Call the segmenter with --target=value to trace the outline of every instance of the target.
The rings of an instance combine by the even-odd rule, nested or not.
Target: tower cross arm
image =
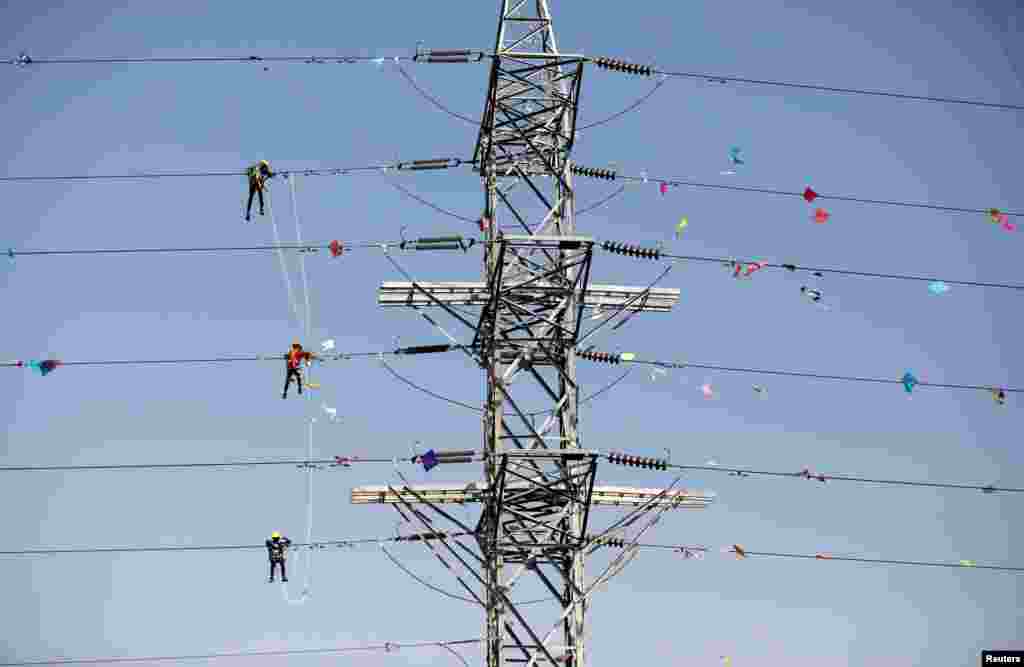
[[[351,491],[351,503],[356,505],[379,504],[415,504],[423,502],[446,504],[482,503],[487,499],[488,485],[484,482],[420,484],[411,485],[411,490],[389,485],[374,485],[354,487]],[[634,507],[649,504],[659,507],[667,506],[674,509],[704,509],[714,501],[715,495],[713,491],[678,489],[667,491],[660,488],[646,488],[626,486],[599,486],[594,487],[591,501],[593,505],[612,507]],[[518,487],[527,488],[527,483],[508,482],[504,489],[513,491]],[[663,497],[652,502],[659,494]]]

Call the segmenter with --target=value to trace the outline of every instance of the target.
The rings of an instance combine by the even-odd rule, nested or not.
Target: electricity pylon
[[[473,343],[467,348],[487,375],[487,396],[483,411],[484,480],[466,485],[387,485],[352,489],[352,503],[387,503],[412,515],[451,557],[459,561],[483,591],[481,595],[461,577],[457,580],[485,610],[486,666],[556,664],[583,667],[586,602],[599,580],[586,585],[584,565],[586,553],[599,543],[587,530],[592,504],[630,505],[645,510],[707,506],[711,496],[697,492],[594,486],[599,453],[582,449],[578,432],[579,387],[576,377],[576,350],[588,336],[580,331],[585,307],[667,312],[679,299],[679,290],[590,285],[594,240],[576,233],[570,154],[573,144],[585,56],[559,53],[546,0],[502,0],[488,94],[473,159],[486,191],[480,227],[484,237],[483,282],[385,282],[377,296],[380,306],[441,307],[473,332]],[[512,589],[526,572],[533,572],[558,608],[526,606],[512,599]],[[451,544],[419,507],[425,506],[475,538],[479,554],[463,543]],[[469,527],[439,506],[446,502],[482,504],[478,525]],[[523,398],[539,398],[554,403],[539,428],[524,407]],[[499,209],[522,234],[506,234],[498,227]],[[456,306],[479,306],[476,322]],[[467,452],[453,452],[450,460],[468,461]],[[561,643],[552,641],[560,629]]]

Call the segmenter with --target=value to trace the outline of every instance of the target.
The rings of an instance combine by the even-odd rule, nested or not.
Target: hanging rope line
[[[599,208],[619,196],[625,191],[626,187],[624,184],[604,198],[577,211],[574,213],[577,217],[593,211]]]
[[[269,189],[265,190],[267,200],[267,206],[272,224],[272,230],[275,243],[278,249],[277,253],[280,268],[287,292],[287,296],[293,315],[301,327],[302,320],[299,314],[299,309],[295,297],[290,275],[287,266],[283,251],[280,249],[282,244],[274,212],[273,202],[271,200]]]
[[[747,186],[706,183],[678,179],[647,176],[638,176],[616,175],[616,177],[628,181],[645,183],[652,182],[675,186],[764,194],[804,198],[804,192],[789,191]],[[820,199],[852,202],[868,204],[914,208],[948,212],[986,214],[990,211],[990,207],[976,208],[958,207],[926,203],[894,200],[871,199],[845,195],[830,195],[817,193],[815,200]],[[1022,216],[1022,212],[1001,211],[1005,216]]]
[[[474,639],[438,642],[437,640],[420,642],[385,642],[381,644],[327,648],[258,650],[191,655],[130,657],[90,658],[56,658],[43,660],[0,663],[0,667],[32,667],[38,665],[107,664],[118,663],[145,662],[177,662],[225,658],[336,654],[362,652],[390,652],[405,648],[445,648],[457,645],[477,644],[482,640]]]
[[[842,561],[884,565],[900,565],[924,567],[938,567],[956,569],[970,569],[1012,572],[1024,572],[1024,567],[976,564],[972,561],[950,562],[882,559],[848,556],[832,555],[823,553],[811,554],[751,551],[744,548],[741,557],[754,556],[810,560],[825,561]],[[682,550],[692,553],[710,553],[714,549],[704,546],[653,544],[640,543],[636,547],[650,549],[669,549],[686,553]],[[733,549],[725,552],[739,556]]]
[[[478,220],[464,216],[458,214],[442,208],[415,194],[392,180],[388,180],[388,183],[402,194],[428,207],[435,211],[445,215],[459,220],[465,222],[473,224],[477,224]]]
[[[732,367],[686,362],[667,362],[635,359],[621,362],[658,366],[664,368],[684,369],[689,368],[751,374],[760,374],[825,380],[900,385],[905,381],[899,379],[821,374],[817,373],[748,368],[744,367]],[[979,385],[936,383],[914,381],[914,387],[928,387],[946,389],[991,391],[996,385]],[[1008,393],[1019,393],[1024,392],[1024,388],[999,388]]]
[[[838,87],[761,79],[756,79],[701,73],[659,70],[651,70],[656,74],[668,77],[696,79],[712,83],[738,83],[817,91],[821,92],[870,96],[948,104],[956,104],[1015,111],[1024,111],[1024,105],[970,100],[957,98],[916,95],[895,92]]]
[[[284,354],[272,353],[267,355],[207,358],[199,359],[164,359],[112,360],[77,361],[61,361],[59,366],[97,366],[120,365],[164,365],[206,363],[224,363],[266,361],[279,362],[284,358]],[[360,352],[343,352],[334,354],[318,353],[317,358],[322,361],[340,361],[361,358],[373,358],[382,355],[397,355],[416,354],[422,357],[423,346],[412,346],[388,351]],[[14,361],[12,362],[0,362],[0,367],[24,367],[24,362]],[[430,352],[441,352],[454,351],[457,346],[453,346],[448,350],[435,350],[431,348]]]
[[[178,172],[149,172],[130,174],[60,175],[18,176],[0,176],[0,182],[35,182],[58,181],[92,181],[115,180],[138,180],[168,178],[185,178],[230,177],[246,176],[246,171],[200,171]],[[305,169],[279,170],[274,173],[284,175],[298,174],[309,176],[344,176],[350,173],[367,172],[380,172],[386,169],[393,169],[397,166],[392,164],[366,166]]]
[[[480,122],[472,118],[454,111],[424,89],[415,80],[400,64],[395,63],[395,67],[410,86],[422,97],[442,112],[446,114],[476,127],[480,127]],[[578,127],[575,131],[582,132],[606,124],[623,116],[637,109],[645,103],[667,82],[664,78],[655,83],[652,89],[628,105],[623,109],[597,121]]]

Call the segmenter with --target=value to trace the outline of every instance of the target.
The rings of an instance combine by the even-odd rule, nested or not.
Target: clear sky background
[[[477,130],[431,107],[388,65],[209,65],[64,65],[1,69],[0,155],[7,175],[239,170],[263,156],[283,170],[470,155]],[[653,664],[797,665],[972,665],[983,648],[1024,647],[1023,578],[1007,573],[712,556],[698,563],[667,552],[645,552],[590,605],[590,665]],[[4,558],[0,658],[163,655],[479,637],[482,613],[423,588],[369,548],[317,552],[310,600],[291,606],[266,579],[266,554],[257,551]],[[1020,209],[1021,113],[976,108],[672,80],[635,113],[581,135],[574,156],[581,164],[697,180],[964,206]],[[1021,486],[1023,413],[1016,394],[1000,409],[986,393],[918,388],[908,400],[901,387],[677,371],[654,383],[639,369],[583,411],[584,445],[701,464],[712,457],[725,465]],[[1011,3],[763,2],[552,3],[561,49],[695,71],[1021,103],[1020,11]],[[662,284],[683,289],[673,314],[638,317],[599,344],[658,359],[896,378],[909,368],[923,381],[1020,386],[1022,298],[1013,291],[958,288],[936,298],[920,283],[833,277],[818,281],[832,310],[825,312],[800,299],[801,276],[767,271],[741,286],[717,266],[678,264]],[[254,255],[24,257],[0,271],[3,358],[76,360],[197,357],[279,353],[302,331],[293,317],[276,256]],[[281,400],[282,362],[214,366],[68,367],[46,376],[9,368],[0,377],[3,465],[171,462],[303,456],[313,401]],[[635,187],[578,221],[581,231],[601,239],[667,244],[679,252],[962,279],[1020,282],[1022,231],[1006,233],[976,216],[825,201],[833,219],[816,226],[801,199],[678,188],[661,197],[654,184]],[[492,48],[499,3],[209,3],[187,0],[171,3],[17,3],[0,10],[0,42],[7,57],[249,55],[408,55],[419,39],[432,48]],[[668,515],[650,541],[782,551],[1021,565],[1020,496],[693,474],[682,484],[717,491],[717,503],[706,511]],[[274,529],[300,541],[305,536],[306,474],[288,467],[246,470],[4,474],[2,550],[45,547],[258,544]],[[242,223],[243,178],[2,185],[4,248],[49,249],[263,244],[273,242],[269,217]],[[370,361],[349,361],[317,370],[324,400],[344,417],[340,424],[315,424],[315,455],[409,456],[410,447],[477,448],[481,440],[479,415],[414,392]],[[445,341],[411,312],[381,312],[374,299],[380,281],[402,279],[376,250],[332,260],[323,253],[308,259],[314,338],[334,337],[342,350],[365,351]],[[305,239],[392,240],[404,224],[412,236],[472,232],[472,228],[399,195],[380,174],[300,178],[297,195]],[[314,540],[393,535],[396,515],[385,507],[351,507],[350,487],[396,479],[389,464],[315,473]],[[484,65],[406,66],[421,84],[457,112],[478,118],[488,81]],[[435,391],[477,405],[483,394],[482,373],[455,354],[398,360],[396,369]],[[465,170],[400,176],[402,185],[443,207],[474,218],[483,201],[478,177]],[[581,92],[581,123],[602,119],[649,90],[653,81],[587,68]],[[480,256],[420,254],[400,259],[419,280],[479,280]],[[426,650],[385,655],[289,657],[288,664],[446,665],[443,651]],[[595,282],[642,285],[654,278],[659,265],[597,253]],[[414,572],[450,590],[456,584],[421,545],[393,549]],[[600,484],[665,485],[670,475],[603,465]],[[296,238],[285,182],[270,186],[283,236]],[[580,364],[587,394],[616,377],[616,367]],[[478,470],[407,471],[416,482],[477,479]],[[579,206],[605,197],[616,184],[581,179]],[[721,177],[730,145],[743,146],[748,164],[738,175]],[[292,554],[292,597],[304,576],[302,557]],[[673,227],[684,214],[690,223],[682,241],[672,241]],[[697,387],[712,382],[719,396],[705,401]],[[767,401],[754,396],[753,383],[768,386]]]

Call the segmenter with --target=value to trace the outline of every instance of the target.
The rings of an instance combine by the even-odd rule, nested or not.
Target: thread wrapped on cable
[[[610,463],[634,467],[638,467],[655,470],[667,470],[668,460],[649,457],[641,457],[612,452],[607,458]]]
[[[574,163],[570,165],[570,172],[575,175],[592,178],[610,180],[616,180],[617,174],[614,170],[598,168],[586,167]]]
[[[598,67],[614,71],[643,76],[650,76],[653,72],[653,67],[631,63],[616,59],[604,57],[599,57],[590,60]]]
[[[623,355],[604,352],[597,352],[588,350],[577,353],[577,357],[590,361],[598,363],[606,363],[614,365],[621,363]]]
[[[644,248],[640,246],[618,242],[604,241],[600,247],[604,250],[616,254],[646,259],[660,260],[662,251],[658,248]]]

